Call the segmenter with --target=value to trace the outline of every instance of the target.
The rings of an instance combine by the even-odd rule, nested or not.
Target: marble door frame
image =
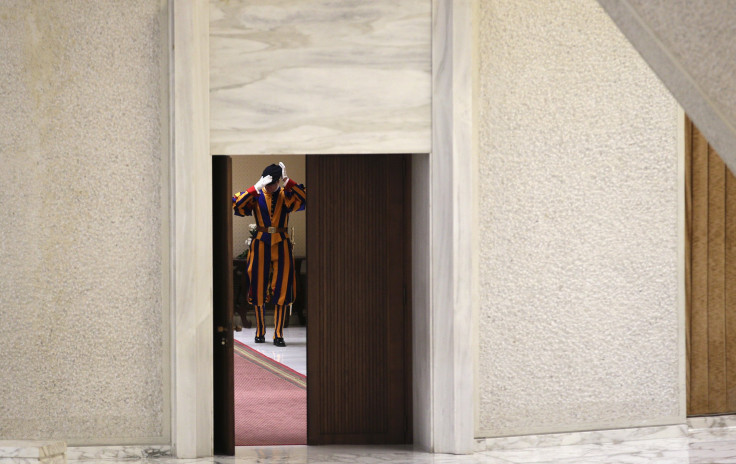
[[[209,2],[205,0],[169,0],[170,36],[170,178],[169,182],[170,218],[169,248],[171,256],[170,264],[171,380],[171,435],[172,452],[177,458],[213,456],[213,358],[212,309],[213,305],[211,156],[209,150]]]
[[[432,416],[430,449],[435,452],[460,454],[472,452],[475,428],[474,407],[474,361],[478,347],[477,321],[479,307],[478,258],[478,185],[477,108],[475,104],[477,92],[477,0],[432,0],[432,151],[430,155],[431,191],[430,195],[431,277],[431,372],[432,398],[430,408]]]
[[[426,225],[425,234],[415,234],[413,267],[426,270],[415,274],[413,332],[414,443],[423,449],[445,453],[472,453],[474,440],[473,359],[477,344],[475,331],[478,304],[477,251],[477,147],[474,124],[475,62],[474,16],[477,0],[432,0],[432,152],[428,155],[413,155],[412,176],[417,179],[414,194],[429,207],[428,214],[414,203],[412,221]],[[174,454],[182,459],[213,455],[212,364],[212,249],[211,162],[209,136],[209,0],[170,0],[170,174],[169,178],[170,214],[169,250],[171,254],[170,279],[171,349],[171,442]]]

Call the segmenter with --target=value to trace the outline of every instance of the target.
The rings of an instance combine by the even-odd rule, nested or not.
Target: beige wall
[[[122,2],[100,2],[84,0],[52,0],[41,2],[10,0],[0,2],[0,128],[0,328],[0,439],[61,438],[70,444],[169,443],[168,388],[168,317],[166,298],[167,257],[164,252],[166,197],[167,121],[168,107],[167,6],[165,0],[134,0]]]
[[[693,2],[684,0],[654,1],[644,0],[598,0],[631,42],[664,83],[733,172],[736,172],[736,81],[733,77],[736,73],[736,35],[734,29],[736,22],[736,10],[733,3],[728,1]]]
[[[233,192],[242,191],[252,186],[260,179],[263,169],[270,164],[285,163],[287,174],[295,181],[306,186],[306,168],[304,155],[288,155],[266,156],[233,156],[232,168],[233,172]],[[289,220],[289,227],[294,229],[293,239],[295,256],[306,256],[306,215],[309,205],[306,210],[291,214]],[[249,237],[248,225],[256,222],[251,216],[241,217],[236,216],[233,220],[233,255],[237,256],[246,249],[245,240]]]
[[[682,391],[678,285],[678,149],[678,105],[595,0],[553,1],[487,0],[480,3],[480,242],[480,340],[476,436],[484,437],[674,423],[683,422]]]

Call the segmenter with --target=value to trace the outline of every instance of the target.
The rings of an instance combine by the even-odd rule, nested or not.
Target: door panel
[[[689,118],[686,123],[686,215],[687,227],[686,264],[688,379],[688,415],[729,413],[736,412],[736,342],[736,273],[736,179]]]
[[[228,156],[213,156],[213,281],[213,375],[214,439],[214,453],[221,455],[234,455],[235,449],[234,408],[234,375],[233,328],[232,324],[234,303],[233,296],[232,195],[232,159]]]
[[[406,159],[399,155],[362,156],[307,156],[308,215],[307,219],[308,239],[307,263],[309,324],[308,329],[308,444],[403,443],[407,441],[408,392],[407,353],[411,345],[408,336],[407,309],[405,303],[406,236],[408,211],[405,184]]]

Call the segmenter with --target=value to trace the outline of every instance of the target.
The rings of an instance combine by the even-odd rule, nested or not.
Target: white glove
[[[272,182],[272,176],[270,175],[265,175],[267,176],[262,176],[260,179],[254,186],[257,192],[263,190],[264,187]]]
[[[282,176],[284,180],[284,184],[286,184],[288,181],[288,175],[286,174],[286,170],[285,165],[281,162],[279,162],[279,166],[281,167],[282,171]]]

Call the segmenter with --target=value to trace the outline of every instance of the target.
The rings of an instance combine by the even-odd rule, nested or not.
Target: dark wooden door
[[[307,220],[308,338],[308,444],[379,444],[406,443],[410,441],[409,356],[411,348],[407,305],[405,301],[408,264],[406,240],[409,214],[406,190],[406,158],[400,155],[375,156],[307,156],[308,215]]]
[[[212,163],[213,188],[212,192],[213,210],[213,327],[213,363],[214,453],[221,455],[235,455],[234,407],[234,364],[233,339],[233,273],[232,220],[233,215],[232,204],[232,159],[228,156],[213,156]]]
[[[688,386],[687,410],[689,415],[736,413],[736,312],[736,178],[698,130],[688,118],[686,122],[686,218],[687,228],[686,255]]]

